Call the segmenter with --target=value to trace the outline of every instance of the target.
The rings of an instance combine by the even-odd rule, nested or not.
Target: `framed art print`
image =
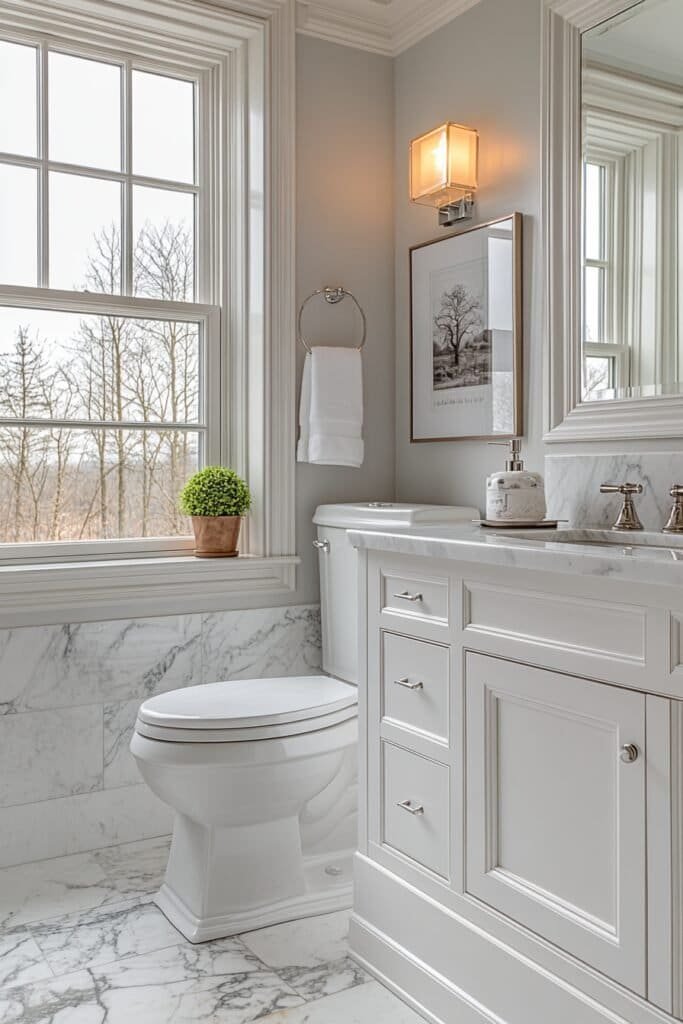
[[[507,217],[413,247],[410,251],[411,295],[411,442],[509,438],[521,434],[522,386],[522,312],[521,308],[522,256],[522,214],[515,213]]]

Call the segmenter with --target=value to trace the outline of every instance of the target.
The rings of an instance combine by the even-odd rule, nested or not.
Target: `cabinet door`
[[[645,994],[646,946],[645,767],[645,697],[640,693],[481,655],[468,654],[466,674],[467,758],[467,792],[466,887],[470,894],[640,994]],[[633,743],[638,751],[622,750]]]

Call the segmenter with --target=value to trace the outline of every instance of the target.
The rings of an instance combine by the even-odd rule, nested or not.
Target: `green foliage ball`
[[[186,483],[179,496],[179,506],[182,513],[189,516],[242,516],[249,510],[251,502],[250,491],[245,481],[232,470],[221,466],[205,467],[193,475]]]

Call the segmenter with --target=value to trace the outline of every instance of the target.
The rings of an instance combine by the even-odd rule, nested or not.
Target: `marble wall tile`
[[[203,617],[202,641],[203,657],[203,680],[207,682],[225,679],[270,677],[315,674],[321,670],[320,611],[318,606],[292,606],[272,609],[261,609],[208,614]]]
[[[0,632],[0,714],[118,700],[142,699],[162,691],[193,684],[199,681],[201,670],[201,615],[187,615],[120,621],[95,622],[72,625],[16,628]]]
[[[38,804],[25,804],[0,809],[0,867],[57,857],[170,834],[173,820],[172,811],[157,798],[144,783],[134,786],[117,788],[74,797],[51,800]]]
[[[673,483],[683,483],[683,452],[675,453],[647,453],[604,455],[549,455],[545,461],[545,475],[549,517],[569,520],[571,526],[611,527],[619,514],[621,499],[619,495],[601,495],[599,489],[601,483],[622,483],[626,481],[643,484],[643,494],[634,499],[640,519],[647,530],[659,531],[667,520],[672,502],[668,492]]]
[[[0,808],[91,792],[102,787],[103,759],[103,741],[102,710],[99,705],[12,715],[0,718],[0,748],[3,760],[3,770],[0,774]]]
[[[104,785],[106,789],[136,784],[141,781],[140,773],[130,751],[129,747],[141,701],[137,700],[104,704],[103,711],[104,737]]]

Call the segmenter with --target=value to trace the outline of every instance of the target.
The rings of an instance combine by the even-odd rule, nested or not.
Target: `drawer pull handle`
[[[639,747],[632,743],[622,745],[620,756],[621,761],[628,764],[637,761],[639,754]]]
[[[424,807],[419,804],[414,804],[410,799],[397,803],[397,806],[415,816],[422,815],[424,812]]]
[[[424,686],[423,682],[421,681],[410,682],[407,677],[406,678],[396,679],[394,680],[394,684],[405,688],[412,691],[422,690]]]
[[[394,598],[406,601],[413,603],[418,602],[423,600],[423,596],[421,593],[413,594],[406,591],[402,593],[394,593]]]

